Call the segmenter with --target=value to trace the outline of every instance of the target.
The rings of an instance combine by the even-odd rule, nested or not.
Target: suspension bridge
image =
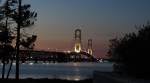
[[[39,61],[48,62],[46,61],[51,62],[93,62],[97,61],[95,57],[94,59],[92,45],[92,39],[88,39],[88,49],[86,50],[82,50],[82,42],[81,33],[81,29],[76,29],[74,35],[74,41],[75,41],[73,49],[75,50],[71,51],[48,51],[32,50],[20,50],[20,61],[24,63],[24,62],[29,61],[34,61],[36,63]]]

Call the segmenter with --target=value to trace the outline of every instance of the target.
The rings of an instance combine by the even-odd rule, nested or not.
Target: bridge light
[[[72,52],[68,50],[67,53],[68,53]]]
[[[76,29],[75,32],[75,43],[74,50],[77,54],[78,53],[81,51],[81,30],[80,29]]]
[[[32,59],[34,57],[31,56],[30,58]]]
[[[88,54],[93,55],[92,43],[92,39],[88,39],[88,51],[87,49]]]
[[[79,53],[81,51],[81,47],[80,46],[76,46],[78,47],[75,47],[75,52]]]
[[[103,59],[100,59],[99,62],[103,62]]]

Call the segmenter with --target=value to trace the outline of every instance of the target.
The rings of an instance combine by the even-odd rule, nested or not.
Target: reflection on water
[[[76,81],[85,79],[90,78],[92,78],[93,72],[94,71],[98,70],[99,71],[110,71],[111,73],[112,69],[112,63],[41,63],[35,64],[31,62],[26,64],[21,64],[20,67],[20,77],[23,78],[54,78],[61,79],[74,80]],[[15,77],[15,63],[14,63],[12,68],[11,75],[10,77],[13,78]],[[0,70],[1,68],[2,70],[2,65],[0,65]],[[6,67],[7,71],[8,69],[8,64]],[[1,70],[0,71],[1,73]]]

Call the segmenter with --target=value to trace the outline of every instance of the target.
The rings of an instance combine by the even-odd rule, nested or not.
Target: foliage
[[[35,40],[36,41],[37,36],[35,35],[30,36],[32,37],[28,37],[26,38],[21,40],[20,44],[24,47],[29,49],[33,49],[34,45]]]
[[[5,2],[3,7],[2,5],[0,8],[0,49],[1,53],[0,51],[0,57],[1,59],[5,59],[6,60],[7,58],[7,62],[10,57],[12,53],[11,53],[13,48],[11,44],[14,38],[14,35],[13,37],[12,32],[10,28],[8,27],[10,27],[10,23],[8,18],[9,16],[12,12],[12,11],[8,5],[8,2],[11,0],[9,0]],[[9,49],[10,51],[8,51]]]
[[[137,31],[139,32],[135,33],[134,32],[132,33],[126,34],[125,36],[119,39],[117,38],[110,40],[111,45],[109,46],[110,48],[108,52],[108,56],[112,58],[111,59],[115,62],[115,70],[119,70],[119,72],[121,72],[126,73],[130,75],[143,77],[148,76],[150,75],[149,61],[150,57],[149,59],[150,51],[149,53],[150,47],[150,25],[149,23],[145,26],[144,26]]]
[[[4,78],[5,66],[5,61],[9,61],[9,58],[11,58],[11,55],[14,54],[12,51],[18,53],[15,53],[17,58],[17,55],[19,58],[19,50],[20,44],[26,48],[31,49],[33,49],[34,45],[34,43],[36,40],[37,35],[32,35],[24,34],[23,32],[25,31],[25,27],[29,27],[33,25],[34,25],[34,21],[36,21],[37,13],[33,11],[30,10],[30,4],[23,4],[23,5],[18,1],[22,2],[22,0],[5,0],[4,4],[0,7],[0,58],[4,64],[3,69],[3,73],[2,78]],[[13,49],[12,43],[15,38],[16,40],[16,45]],[[17,50],[15,51],[14,50],[17,46]],[[20,29],[23,29],[21,33],[20,30]],[[19,36],[22,35],[21,37]],[[16,72],[18,72],[17,70]]]
[[[28,27],[34,25],[34,21],[36,21],[37,13],[33,11],[31,11],[30,7],[32,6],[29,4],[25,4],[21,5],[20,14],[20,18],[19,15],[19,4],[18,0],[5,0],[4,4],[0,7],[0,42],[5,42],[5,43],[7,42],[12,43],[12,40],[16,38],[17,34],[17,32],[16,31],[18,26],[16,25],[19,23],[22,29],[23,28]],[[20,30],[22,31],[21,34],[22,35],[20,39],[21,43],[19,44],[25,44],[25,40],[26,41],[26,44],[32,45],[30,44],[35,42],[36,41],[32,42],[31,41],[29,42],[27,44],[27,40],[28,42],[30,37],[31,39],[33,36],[33,38],[37,35],[29,35],[26,33],[24,34],[23,32],[26,30],[24,29]],[[21,45],[26,47],[27,47],[27,46],[28,45]],[[28,46],[29,47],[30,47],[32,46]]]

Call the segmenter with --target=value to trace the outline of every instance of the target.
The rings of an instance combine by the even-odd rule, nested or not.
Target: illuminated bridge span
[[[24,50],[20,51],[20,60],[24,62],[27,61],[31,60],[36,62],[38,61],[42,61],[57,62],[92,62],[97,60],[93,57],[92,43],[92,39],[89,39],[88,42],[88,47],[87,52],[83,51],[82,46],[82,40],[81,29],[76,29],[74,35],[74,40],[75,38],[74,42],[75,41],[74,45],[73,49],[74,47],[74,51],[70,52],[64,52],[48,51],[38,51]]]
[[[76,52],[60,52],[50,51],[52,52],[48,51],[35,51],[24,50],[20,51],[20,60],[23,62],[30,61],[39,62],[37,61],[50,62],[95,62],[96,60],[94,57],[89,54],[85,52],[82,52],[82,51],[78,53]]]

